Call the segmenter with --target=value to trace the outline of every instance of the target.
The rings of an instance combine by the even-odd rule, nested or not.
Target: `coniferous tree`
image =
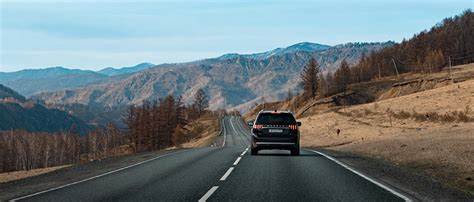
[[[303,70],[300,75],[301,83],[302,86],[304,91],[303,94],[304,94],[306,98],[314,97],[316,95],[318,88],[318,81],[319,65],[317,61],[313,58],[311,58],[307,64],[303,69]]]
[[[193,104],[197,111],[198,117],[201,117],[205,110],[208,108],[209,104],[207,96],[203,88],[200,88],[196,93],[194,97],[194,104]]]
[[[188,123],[187,119],[186,121],[186,116],[185,116],[187,108],[186,110],[186,108],[183,101],[182,96],[179,96],[175,101],[175,110],[176,124],[181,127],[182,127]]]
[[[348,86],[350,82],[350,69],[348,64],[345,59],[341,62],[341,63],[339,68],[338,68],[334,74],[335,84],[338,93],[339,92],[346,92]]]
[[[289,102],[291,101],[293,97],[293,93],[292,92],[291,87],[289,87],[287,92],[287,96],[286,101]]]

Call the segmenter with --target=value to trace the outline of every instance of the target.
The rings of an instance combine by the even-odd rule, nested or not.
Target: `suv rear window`
[[[288,113],[261,113],[258,117],[256,123],[256,124],[263,125],[292,125],[296,124],[296,122],[292,114]]]

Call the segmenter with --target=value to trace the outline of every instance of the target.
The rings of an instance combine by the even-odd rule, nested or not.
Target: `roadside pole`
[[[393,62],[397,77],[398,80],[399,78],[399,73],[397,67],[397,66],[393,57],[392,58],[392,62]]]

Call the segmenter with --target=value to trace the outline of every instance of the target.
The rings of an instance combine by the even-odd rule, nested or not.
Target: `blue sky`
[[[392,40],[398,42],[434,25],[444,18],[460,14],[464,9],[473,8],[474,0],[430,0],[399,0],[393,1],[371,0],[349,1],[338,0],[322,1],[228,1],[224,0],[206,1],[96,0],[0,0],[1,12],[1,28],[0,71],[14,71],[26,68],[36,68],[54,66],[96,70],[110,66],[116,67],[131,66],[142,62],[165,63],[183,62],[218,56],[227,53],[246,53],[261,52],[305,41],[334,45],[349,42],[372,42]]]

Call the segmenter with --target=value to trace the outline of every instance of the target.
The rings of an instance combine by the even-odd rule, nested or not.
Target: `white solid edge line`
[[[231,125],[231,126],[233,129],[236,135],[237,133],[238,135],[238,133],[233,124],[232,119],[233,118],[235,117],[232,117],[230,121]]]
[[[233,164],[233,165],[237,165],[240,161],[242,157],[238,157]]]
[[[413,200],[403,194],[389,187],[362,173],[352,168],[336,159],[324,153],[317,151],[309,149],[305,149],[305,150],[313,152],[319,154],[336,163],[350,171],[369,181],[378,186],[386,190],[399,197],[408,202],[410,202]]]
[[[213,186],[202,198],[197,201],[202,202],[208,201],[206,200],[220,187],[216,186]]]
[[[101,174],[91,177],[81,180],[67,184],[52,188],[38,192],[31,194],[8,200],[12,202],[20,200],[34,196],[53,191],[61,189],[67,187],[94,179],[108,175],[124,170],[130,168],[149,162],[160,158],[183,152],[193,150],[191,149],[187,149],[189,150],[184,150],[170,153],[166,154],[150,159],[137,163],[124,167],[111,171]]]
[[[226,140],[226,132],[225,121],[225,117],[222,121],[224,139],[222,146],[223,148],[225,146]]]
[[[235,167],[230,167],[226,172],[221,178],[220,181],[225,181],[228,176],[230,175],[234,168]]]
[[[243,122],[241,121],[239,121],[237,122],[238,128],[239,129],[241,133],[240,134],[245,140],[249,140],[247,138],[247,131],[245,131],[243,127]]]

